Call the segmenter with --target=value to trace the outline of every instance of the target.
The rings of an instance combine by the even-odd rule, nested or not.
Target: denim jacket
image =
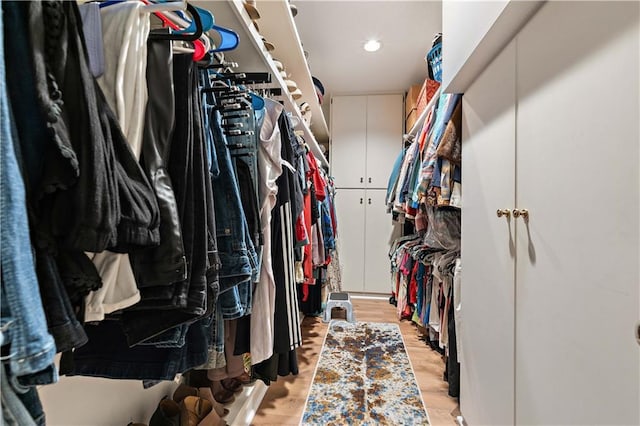
[[[26,195],[23,179],[20,171],[6,88],[2,20],[0,19],[0,152],[0,226],[0,247],[2,254],[2,266],[0,324],[3,345],[10,342],[9,366],[13,375],[20,376],[41,372],[53,364],[56,349],[53,338],[48,332],[36,277],[30,239],[26,208]],[[48,382],[54,382],[57,377],[55,371]]]

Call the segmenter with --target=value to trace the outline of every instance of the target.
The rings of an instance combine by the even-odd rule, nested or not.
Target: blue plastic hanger
[[[264,98],[263,98],[252,92],[249,92],[251,98],[252,104],[253,109],[256,111],[263,110],[261,109],[265,108],[265,103]]]
[[[222,27],[214,25],[212,29],[219,33],[221,40],[219,45],[214,49],[210,50],[210,53],[222,52],[232,50],[236,48],[239,44],[239,37],[237,33],[232,30]]]
[[[124,1],[126,0],[111,0],[107,1],[101,2],[99,4],[99,8],[102,8],[110,6]]]
[[[195,9],[198,13],[200,17],[202,24],[204,32],[211,30],[214,26],[215,22],[213,14],[209,11],[205,9],[199,7],[195,7]],[[191,33],[195,31],[195,24],[191,21],[188,27],[184,29],[178,32],[185,33]],[[190,19],[180,12],[177,12],[179,16],[186,21],[190,21]]]
[[[209,51],[209,53],[222,52],[235,49],[239,43],[239,37],[237,33],[232,30],[216,25],[215,24],[215,18],[211,11],[201,8],[195,7],[199,14],[202,22],[204,31],[215,30],[220,36],[220,44],[216,48]],[[181,32],[194,32],[194,26],[193,22]],[[185,17],[181,16],[186,20],[188,19]]]

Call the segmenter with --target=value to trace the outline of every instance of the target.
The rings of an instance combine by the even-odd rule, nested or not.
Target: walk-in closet
[[[486,425],[640,425],[640,1],[443,0],[0,0],[0,250],[1,254],[0,337],[2,426]]]

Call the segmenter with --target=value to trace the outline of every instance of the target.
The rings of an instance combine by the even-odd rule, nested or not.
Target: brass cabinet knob
[[[527,209],[513,209],[513,214],[514,218],[519,218],[521,215],[525,220],[529,218],[529,213]]]
[[[511,214],[510,210],[506,209],[498,209],[496,213],[498,218],[504,216],[508,218],[509,218]]]

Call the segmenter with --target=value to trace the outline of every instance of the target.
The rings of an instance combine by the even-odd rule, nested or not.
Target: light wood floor
[[[302,323],[303,345],[298,351],[299,375],[280,378],[270,386],[254,418],[253,425],[298,425],[302,416],[306,399],[327,328],[320,318],[306,317]],[[444,364],[440,355],[428,347],[419,338],[416,328],[409,321],[401,321],[400,326],[408,353],[418,381],[432,425],[456,425],[455,416],[459,413],[457,400],[447,395],[448,384],[443,381]],[[387,300],[352,299],[357,321],[398,323],[394,306],[390,305]],[[340,317],[338,310],[334,310],[334,318]]]

